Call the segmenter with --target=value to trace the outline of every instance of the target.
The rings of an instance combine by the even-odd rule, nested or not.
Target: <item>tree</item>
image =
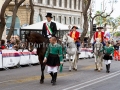
[[[88,40],[88,42],[89,44],[91,40],[94,33],[93,32],[93,25],[94,19],[98,20],[97,24],[100,24],[100,18],[101,16],[103,20],[106,21],[106,18],[110,16],[113,11],[113,8],[109,14],[107,14],[106,15],[105,10],[102,12],[97,11],[95,15],[93,17],[92,14],[91,9],[90,12],[89,16],[90,18],[90,36]],[[106,28],[106,22],[102,23],[104,24],[104,28]]]
[[[20,6],[25,0],[19,0],[21,1],[15,0],[15,5],[13,11],[12,21],[11,25],[7,38],[7,40],[10,40],[12,33],[13,35],[14,29],[15,24],[16,16],[18,9]]]
[[[29,22],[30,25],[33,24],[34,11],[34,6],[32,0],[30,0],[30,6],[31,10],[30,19],[30,24]]]
[[[120,32],[117,32],[113,34],[115,35],[113,36],[120,37]]]
[[[83,26],[83,30],[84,30],[81,35],[81,43],[84,39],[84,37],[85,37],[88,30],[88,14],[87,14],[91,1],[92,0],[82,0],[82,5],[83,17],[84,21]]]
[[[1,9],[2,14],[1,12],[0,14],[0,18],[1,22],[0,29],[0,40],[1,40],[3,32],[5,28],[6,23],[5,20],[5,11],[7,7],[12,0],[5,0],[5,1]]]

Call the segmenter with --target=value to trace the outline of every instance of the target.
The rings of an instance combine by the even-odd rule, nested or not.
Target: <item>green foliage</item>
[[[104,16],[102,17],[101,16],[97,16],[95,19],[97,25],[100,25],[100,19],[102,23],[102,26],[104,26],[104,24],[110,25],[113,29],[114,30],[115,28],[116,30],[119,25],[120,27],[120,16],[116,18],[111,17],[109,16],[105,18],[102,18],[104,17],[107,15],[107,13],[105,13],[101,15]],[[95,15],[97,15],[101,13],[100,11],[97,11]]]
[[[114,32],[114,36],[119,37],[120,36],[120,32],[116,32],[115,34]]]

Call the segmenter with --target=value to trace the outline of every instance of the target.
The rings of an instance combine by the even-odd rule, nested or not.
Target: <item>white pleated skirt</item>
[[[58,66],[53,67],[49,66],[47,66],[47,72],[50,73],[52,72],[55,73],[58,71]]]
[[[104,60],[104,62],[106,65],[111,64],[111,60]]]

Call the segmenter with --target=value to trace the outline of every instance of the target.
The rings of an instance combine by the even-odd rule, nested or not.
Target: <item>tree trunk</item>
[[[86,36],[88,29],[88,17],[87,12],[89,8],[91,1],[92,0],[82,0],[82,8],[84,21],[83,28],[84,32],[83,30],[81,37],[81,42],[85,41],[84,40],[85,35]]]
[[[90,22],[90,36],[88,40],[88,43],[89,45],[92,38],[94,33],[93,30],[93,18]]]
[[[84,40],[85,35],[86,36],[88,29],[88,18],[87,13],[83,15],[84,17],[84,22],[83,27],[84,31],[82,33],[81,38],[81,42],[85,41]]]
[[[5,16],[5,11],[7,7],[12,0],[5,0],[5,1],[1,9],[0,18],[1,22],[0,29],[0,41],[2,39],[2,35],[4,31],[5,25],[6,24],[4,14]]]
[[[32,0],[30,0],[30,6],[31,10],[30,19],[30,24],[29,22],[30,25],[33,24],[34,12],[34,6]]]
[[[104,25],[104,33],[107,29],[106,28],[107,24],[106,22]]]
[[[16,16],[18,9],[20,6],[25,0],[21,0],[19,3],[15,4],[14,10],[13,10],[12,23],[7,37],[7,40],[10,40],[12,33],[13,35],[14,29],[16,18]]]

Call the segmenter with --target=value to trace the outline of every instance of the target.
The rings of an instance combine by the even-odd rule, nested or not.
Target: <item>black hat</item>
[[[97,27],[97,29],[103,29],[103,27]]]
[[[78,29],[78,27],[77,26],[73,26],[72,29],[74,28]]]
[[[52,13],[46,13],[48,14],[44,17],[48,17],[53,18],[52,15]]]

